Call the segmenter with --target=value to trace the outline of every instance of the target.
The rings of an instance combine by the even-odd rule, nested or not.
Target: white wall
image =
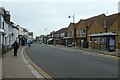
[[[3,18],[1,14],[0,15],[0,44],[3,44],[3,35],[4,31],[2,23],[3,22]]]
[[[23,28],[19,26],[18,25],[19,31],[19,35],[23,35],[24,33],[23,32]]]
[[[13,36],[13,41],[14,43],[17,39],[17,42],[19,42],[18,35],[18,31],[20,31],[15,28],[13,28],[14,38]]]
[[[13,29],[11,25],[5,22],[4,23],[4,27],[6,34],[4,37],[4,41],[5,39],[4,44],[7,48],[11,48],[11,46],[13,43],[13,37],[12,32],[13,34]]]
[[[4,37],[4,44],[5,46],[9,45],[9,36],[8,38],[9,33],[8,29],[8,25],[5,21],[4,23],[4,27],[6,35]]]
[[[22,33],[26,36],[28,36],[28,32],[24,32]]]

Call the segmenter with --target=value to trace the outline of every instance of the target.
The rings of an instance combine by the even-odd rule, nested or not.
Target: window
[[[84,35],[85,33],[85,29],[81,29],[84,31],[82,31]]]
[[[79,32],[80,36],[82,36],[82,30],[81,28]]]
[[[69,36],[69,33],[67,33],[67,36]]]
[[[72,35],[74,35],[73,31],[72,30]]]
[[[62,33],[60,33],[60,37],[62,37]]]
[[[77,34],[79,34],[79,32],[80,31],[76,30]]]
[[[94,41],[97,41],[96,37],[95,39],[94,37]]]
[[[4,30],[4,23],[3,21],[2,24],[3,27],[2,27]]]
[[[56,35],[59,36],[59,34]]]
[[[63,34],[63,38],[65,36],[64,32]]]
[[[91,36],[89,40],[91,43],[92,39]],[[91,32],[90,35],[92,34]]]

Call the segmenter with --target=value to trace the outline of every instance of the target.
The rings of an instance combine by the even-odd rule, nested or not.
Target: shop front
[[[64,37],[63,39],[66,46],[67,46],[71,44],[72,44],[73,40],[73,38],[71,37]]]

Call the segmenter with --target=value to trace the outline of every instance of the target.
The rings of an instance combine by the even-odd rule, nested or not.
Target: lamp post
[[[88,41],[88,37],[87,39],[88,35],[88,24],[86,27],[86,41]]]
[[[107,20],[105,18],[104,23],[104,27],[106,34],[107,32]],[[106,50],[108,50],[108,37],[106,35]]]
[[[75,21],[75,15],[73,13],[73,16],[69,16],[68,18],[72,18],[71,17],[73,18],[73,23],[74,35],[74,40],[73,41],[74,43],[73,44],[75,48],[76,38],[76,34]]]
[[[73,16],[68,16],[68,18],[72,18],[71,17],[73,18],[73,23],[75,23],[75,15],[73,13]]]

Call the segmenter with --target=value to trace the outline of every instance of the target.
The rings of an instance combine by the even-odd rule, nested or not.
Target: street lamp
[[[73,41],[74,43],[73,44],[75,48],[76,38],[76,34],[75,21],[75,15],[73,13],[73,16],[69,16],[68,18],[72,18],[71,17],[73,18],[73,22],[74,32],[74,40]]]
[[[107,25],[107,19],[105,19],[104,22],[104,27],[106,34],[108,32],[107,29],[108,28]],[[106,35],[106,51],[108,48],[108,37]]]
[[[88,37],[87,39],[88,35],[88,24],[86,27],[86,41],[88,41]]]
[[[68,16],[68,18],[72,18],[71,17],[73,18],[73,23],[75,23],[75,15],[73,14],[72,16]]]

